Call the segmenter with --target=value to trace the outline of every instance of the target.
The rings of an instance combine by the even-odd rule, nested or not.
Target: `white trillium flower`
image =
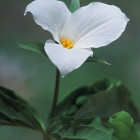
[[[78,68],[86,61],[88,57],[93,56],[93,52],[91,48],[98,48],[109,44],[120,37],[126,27],[127,23],[130,20],[126,16],[118,7],[111,5],[106,4],[99,2],[93,2],[86,6],[82,7],[73,13],[70,12],[64,2],[55,0],[35,0],[27,6],[25,13],[30,12],[32,13],[34,18],[35,22],[39,25],[45,30],[47,30],[52,33],[54,40],[59,43],[57,44],[52,41],[47,41],[44,48],[49,58],[57,67],[61,73],[62,77],[69,73]]]

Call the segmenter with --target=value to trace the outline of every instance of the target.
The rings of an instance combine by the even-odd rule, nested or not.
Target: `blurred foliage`
[[[48,139],[51,140],[140,140],[140,132],[135,129],[134,126],[132,117],[126,112],[124,110],[113,115],[106,124],[102,122],[100,118],[91,116],[92,117],[82,117],[78,118],[68,117],[57,117],[51,120],[50,124],[48,128]]]
[[[82,117],[75,119],[72,117],[58,117],[51,120],[50,125],[48,128],[48,132],[50,140],[53,140],[54,138],[54,137],[58,140],[93,140],[112,140],[113,129],[108,127],[104,124],[102,122],[99,117]]]
[[[112,118],[107,118],[106,123],[102,121],[99,117],[94,117],[97,116],[95,109],[93,108],[97,108],[98,112],[102,111],[102,105],[104,109],[104,101],[109,102],[110,106],[114,104],[110,101],[115,98],[110,95],[110,91],[115,88],[118,89],[116,93],[121,95],[117,102],[117,108],[121,102],[127,100],[129,99],[128,95],[128,90],[124,87],[122,85],[120,81],[117,81],[106,79],[95,83],[88,91],[94,91],[95,91],[94,95],[96,100],[90,100],[90,92],[88,94],[88,96],[83,94],[82,90],[77,90],[81,92],[81,94],[77,95],[77,91],[72,92],[79,98],[76,98],[76,103],[82,107],[77,110],[76,115],[66,116],[58,116],[50,120],[47,129],[47,136],[45,129],[45,123],[40,118],[34,108],[29,105],[28,102],[21,98],[12,91],[3,87],[0,87],[0,125],[4,125],[15,126],[36,130],[42,133],[47,138],[43,140],[102,140],[140,140],[140,132],[135,129],[133,120],[131,116],[127,112],[123,111],[113,114]],[[59,107],[60,112],[65,112],[67,111],[61,107],[66,104],[67,99],[65,99]],[[127,109],[132,113],[137,113],[136,108],[130,106],[130,109]],[[85,106],[87,101],[95,103],[93,107],[91,103],[87,106],[84,110],[82,106]],[[96,107],[96,101],[100,105],[101,109]],[[101,92],[103,96],[101,96],[103,102],[100,102],[100,96]],[[71,111],[70,107],[74,104],[70,104],[69,108],[65,108]],[[138,114],[131,114],[136,118]],[[104,117],[102,115],[99,115],[104,121]],[[109,110],[114,110],[114,106]],[[70,96],[68,99],[72,99],[74,101]],[[114,95],[113,90],[112,95]],[[108,100],[107,95],[110,100]],[[93,96],[91,93],[91,97]],[[106,114],[106,112],[103,113]],[[82,98],[81,96],[82,93]]]
[[[28,104],[28,102],[23,99],[17,95],[17,94],[10,90],[3,87],[0,87],[0,127],[1,125],[4,126],[6,125],[20,127],[31,129],[38,131],[42,133],[44,133],[45,129],[45,126],[43,121],[39,116],[35,109]]]
[[[114,140],[140,140],[140,132],[137,131],[134,127],[133,120],[131,116],[126,112],[122,111],[122,112],[117,113],[112,116],[109,120],[109,123],[111,127],[115,130],[113,134],[114,138]]]
[[[83,87],[78,89],[73,92],[67,97],[63,100],[60,103],[57,108],[57,115],[63,116],[61,115],[80,117],[78,116],[82,116],[93,115],[98,116],[105,120],[106,120],[115,113],[124,110],[128,112],[129,112],[136,122],[140,121],[140,117],[138,111],[130,98],[131,94],[128,90],[122,83],[121,81],[118,81],[110,79],[104,79],[94,83],[91,87]]]

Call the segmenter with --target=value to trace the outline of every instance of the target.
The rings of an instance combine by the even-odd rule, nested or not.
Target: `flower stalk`
[[[43,140],[47,140],[47,136],[44,132],[43,139]]]
[[[60,77],[60,73],[58,69],[56,71],[56,79],[55,88],[53,101],[51,113],[51,115],[50,119],[51,119],[55,116],[57,103],[58,100],[59,90]]]

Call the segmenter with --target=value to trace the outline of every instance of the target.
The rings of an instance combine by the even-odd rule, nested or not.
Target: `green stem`
[[[43,140],[47,140],[46,134],[44,134],[43,139]]]
[[[50,119],[51,119],[55,116],[57,103],[58,100],[59,90],[60,77],[60,73],[58,69],[56,71],[56,79],[55,88],[54,95],[52,108],[51,112],[51,116]]]

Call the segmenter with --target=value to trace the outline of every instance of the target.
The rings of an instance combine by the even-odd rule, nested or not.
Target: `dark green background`
[[[16,44],[18,42],[28,41],[37,42],[45,42],[47,39],[52,38],[51,34],[45,31],[34,22],[30,13],[25,17],[23,16],[25,8],[32,0],[0,0],[0,13],[1,17],[0,22],[0,85],[5,86],[15,91],[30,102],[39,112],[44,119],[46,120],[51,106],[54,87],[55,77],[55,67],[50,61],[43,57],[38,54],[18,48]],[[112,63],[112,66],[108,66],[101,64],[91,63],[87,63],[77,70],[71,73],[64,78],[61,78],[60,95],[60,100],[65,96],[72,90],[83,85],[91,85],[95,81],[101,79],[105,77],[110,77],[122,80],[132,93],[132,98],[134,102],[135,102],[140,111],[140,92],[140,51],[140,0],[102,0],[102,2],[115,5],[121,8],[124,13],[130,18],[130,22],[129,22],[125,32],[123,34],[118,40],[109,45],[109,46],[94,50],[94,53],[98,56],[105,59],[111,63]],[[28,130],[21,129],[10,127],[4,127],[0,126],[0,140],[41,140],[41,135],[35,132]],[[81,0],[81,6],[86,5],[93,1],[89,0]],[[71,0],[64,1],[69,5]]]

